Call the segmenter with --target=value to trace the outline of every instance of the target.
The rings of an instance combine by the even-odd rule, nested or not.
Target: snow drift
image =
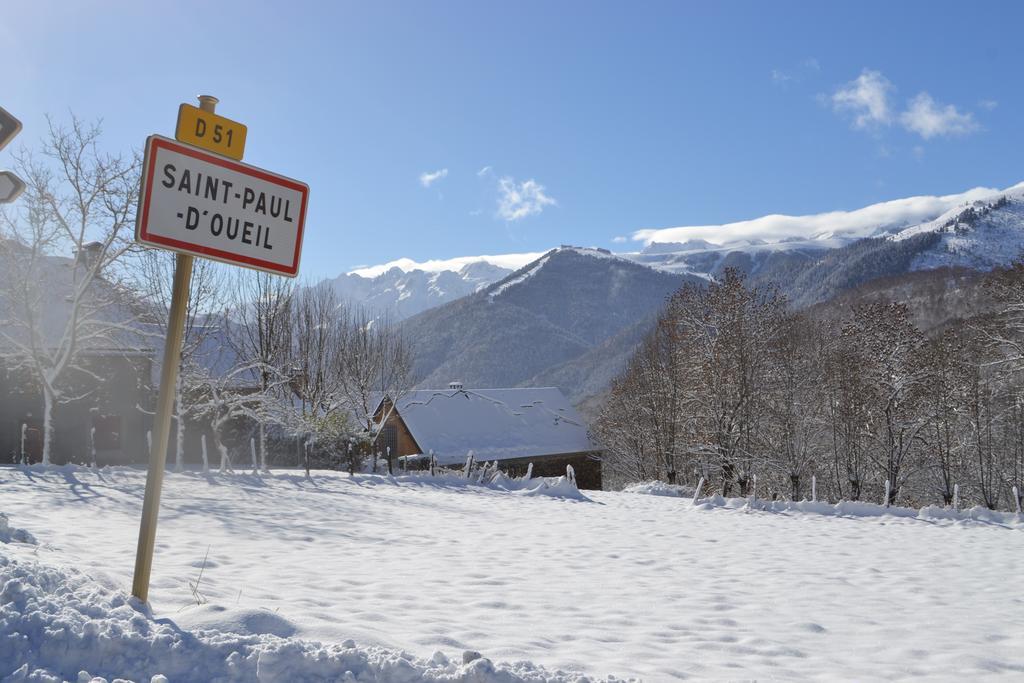
[[[294,630],[287,621],[268,610],[232,610],[218,606],[203,611],[215,617],[207,623],[234,626],[228,630],[211,629],[183,630],[172,619],[156,619],[148,609],[133,598],[77,569],[54,566],[10,547],[0,546],[0,675],[3,681],[85,681],[114,678],[161,683],[168,681],[216,681],[220,683],[260,681],[356,681],[512,683],[517,682],[588,682],[582,674],[549,671],[527,662],[496,664],[474,652],[465,652],[455,661],[439,651],[426,660],[406,652],[371,646],[359,647],[351,639],[338,644],[324,644],[286,637]]]

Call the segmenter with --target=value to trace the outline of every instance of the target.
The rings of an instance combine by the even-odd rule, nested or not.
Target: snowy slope
[[[891,237],[892,241],[901,241],[926,233],[937,233],[940,237],[937,243],[918,256],[911,265],[914,271],[946,266],[960,266],[983,271],[1008,264],[1024,253],[1024,183],[1001,193],[954,208],[934,220],[904,230]]]
[[[525,384],[542,373],[580,357],[660,309],[668,295],[692,278],[642,266],[604,250],[560,247],[475,294],[422,313],[406,321],[403,328],[415,344],[415,373],[424,389],[444,387],[453,379],[463,380],[468,389],[511,387]],[[578,385],[558,385],[568,395],[574,395]]]
[[[0,678],[23,665],[9,636],[55,623],[70,627],[52,632],[31,666],[68,665],[66,645],[119,655],[81,660],[91,674],[112,678],[140,640],[149,642],[142,674],[209,661],[226,680],[254,680],[258,661],[264,673],[258,680],[325,680],[304,672],[333,671],[326,663],[343,660],[366,681],[460,681],[573,680],[556,669],[583,670],[596,680],[610,674],[662,681],[683,679],[842,680],[1021,680],[1024,670],[1024,538],[1015,517],[957,515],[936,511],[881,513],[877,506],[788,505],[747,508],[742,501],[709,500],[694,506],[690,499],[595,491],[579,501],[456,485],[455,480],[394,479],[316,471],[312,481],[284,472],[271,476],[166,474],[151,596],[155,620],[130,612],[122,594],[130,584],[144,476],[133,470],[31,469],[0,468],[0,505],[13,525],[33,533],[39,545],[0,544]],[[461,665],[463,650],[477,650],[497,668],[516,675],[479,675]],[[208,552],[197,591],[209,602],[197,607],[189,582],[196,582]],[[288,679],[279,672],[302,663],[301,675]],[[431,664],[436,650],[458,665]],[[546,667],[548,674],[528,677],[532,664]],[[193,675],[168,676],[171,681],[196,680]]]

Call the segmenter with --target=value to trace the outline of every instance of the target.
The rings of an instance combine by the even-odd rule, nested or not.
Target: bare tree
[[[207,383],[209,367],[219,365],[219,348],[226,331],[221,313],[226,303],[226,280],[224,267],[215,262],[201,258],[195,260],[191,277],[189,298],[186,308],[184,337],[179,362],[174,411],[175,425],[175,467],[179,472],[184,466],[184,447],[188,421],[195,416],[198,409],[191,405],[188,399],[195,387]],[[135,287],[148,305],[146,320],[151,325],[151,337],[160,343],[166,339],[175,257],[171,252],[155,249],[144,249],[130,262],[136,274]],[[139,410],[150,412],[140,405]]]
[[[138,195],[140,159],[136,153],[121,157],[100,151],[101,127],[84,123],[73,116],[67,128],[51,121],[38,156],[22,150],[16,157],[16,168],[28,186],[17,208],[2,213],[3,249],[3,277],[0,333],[10,365],[27,370],[41,389],[43,400],[43,463],[50,463],[53,444],[53,413],[56,405],[82,397],[69,393],[73,375],[88,375],[96,386],[104,380],[81,362],[83,350],[93,348],[122,349],[139,333],[121,269],[120,259],[132,246],[132,232]]]
[[[925,386],[924,397],[929,424],[925,433],[927,457],[926,468],[933,480],[935,488],[946,506],[953,504],[955,484],[964,473],[962,457],[964,451],[959,436],[965,427],[963,406],[968,402],[966,390],[970,375],[964,362],[968,347],[961,334],[953,330],[948,330],[937,338],[930,340],[922,350],[928,380]]]
[[[242,425],[258,424],[267,419],[268,413],[276,409],[273,399],[268,399],[268,394],[253,390],[250,381],[252,376],[260,372],[260,367],[247,364],[240,364],[228,371],[217,375],[207,375],[205,382],[196,382],[191,386],[189,399],[196,415],[205,418],[210,426],[215,446],[220,456],[220,472],[232,470],[226,442],[228,429]]]
[[[817,467],[823,447],[826,424],[822,387],[824,371],[824,341],[818,326],[802,314],[789,314],[783,319],[781,332],[770,347],[770,375],[764,390],[767,395],[767,423],[764,428],[765,448],[769,463],[773,464],[785,480],[791,498],[798,501],[802,496],[803,488]]]
[[[296,295],[291,309],[292,345],[291,351],[290,386],[296,402],[296,432],[306,433],[306,440],[316,434],[321,425],[332,421],[336,413],[345,406],[341,399],[338,368],[341,364],[342,342],[336,318],[338,307],[337,296],[331,288],[321,286],[304,289]],[[303,459],[308,477],[310,468],[308,446],[303,451]]]
[[[337,306],[334,318],[339,336],[340,348],[335,369],[338,383],[338,394],[354,419],[361,420],[366,428],[369,448],[379,450],[378,441],[395,406],[412,386],[412,350],[407,338],[386,316],[373,318],[363,309],[345,305]],[[393,453],[387,449],[389,474],[393,471]],[[381,413],[375,421],[373,414],[380,403]]]
[[[926,414],[923,408],[927,375],[925,364],[920,361],[924,336],[910,320],[909,308],[902,304],[871,303],[856,307],[843,331],[861,351],[865,363],[861,366],[868,380],[865,390],[869,398],[867,434],[873,446],[867,452],[888,484],[889,504],[894,503],[909,474],[908,468],[912,466],[912,456],[924,446],[923,431],[927,425]]]
[[[707,434],[707,447],[717,459],[721,472],[723,492],[728,494],[733,484],[737,484],[741,495],[747,495],[754,460],[758,459],[763,442],[763,415],[767,406],[762,388],[766,382],[770,366],[769,349],[781,332],[785,301],[774,288],[748,287],[741,272],[727,269],[721,282],[714,282],[705,287],[686,286],[671,298],[666,312],[676,328],[688,330],[693,339],[693,352],[701,370],[697,388],[701,404],[700,412],[703,425],[696,433]]]
[[[273,388],[279,385],[279,379],[287,374],[293,340],[293,312],[294,288],[291,280],[278,276],[254,271],[241,271],[235,279],[233,311],[237,318],[235,324],[229,325],[232,346],[239,358],[257,368],[259,388],[268,401],[272,399]],[[260,421],[258,428],[258,440],[261,469],[267,469],[266,421]]]

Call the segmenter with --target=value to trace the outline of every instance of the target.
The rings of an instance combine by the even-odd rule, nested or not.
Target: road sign
[[[21,131],[22,126],[21,122],[1,107],[0,110],[0,151]]]
[[[291,277],[297,276],[309,187],[303,183],[153,134],[147,139],[143,169],[143,184],[136,226],[136,240],[141,243]]]
[[[9,171],[0,171],[0,204],[13,202],[25,189],[25,184],[18,176]]]
[[[206,111],[191,105],[183,103],[179,109],[175,138],[180,141],[188,143],[237,160],[243,158],[247,129],[245,125]]]
[[[137,549],[132,594],[143,602],[147,602],[162,485],[183,339],[194,255],[293,277],[297,275],[308,195],[308,185],[241,163],[246,127],[214,114],[218,99],[209,95],[199,95],[200,109],[183,104],[179,110],[177,138],[234,158],[235,161],[156,135],[147,139],[135,236],[140,243],[177,251],[161,373]]]

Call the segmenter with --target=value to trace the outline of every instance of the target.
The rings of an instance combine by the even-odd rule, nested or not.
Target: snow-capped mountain
[[[356,269],[327,282],[343,300],[358,303],[376,312],[389,315],[400,321],[423,311],[471,294],[503,278],[518,268],[542,255],[541,252],[493,256],[461,257],[444,260],[418,262],[405,258],[381,265]]]
[[[901,241],[925,234],[934,233],[939,237],[932,246],[921,252],[911,265],[912,270],[922,270],[945,266],[957,266],[980,270],[987,270],[1010,263],[1024,253],[1024,183],[996,195],[972,202],[966,206],[958,206],[932,221],[903,230],[890,237],[894,241]]]
[[[416,362],[422,386],[441,386],[456,378],[478,387],[558,385],[577,403],[601,392],[639,343],[667,296],[684,283],[717,278],[727,266],[745,271],[753,284],[777,284],[795,308],[818,304],[882,278],[901,278],[909,273],[948,265],[985,270],[1014,261],[1024,248],[1024,183],[1000,191],[981,188],[942,197],[918,197],[874,205],[853,211],[793,217],[771,216],[734,225],[735,239],[729,225],[697,229],[675,228],[644,235],[649,241],[641,251],[615,254],[605,249],[564,246],[539,254],[469,257],[420,263],[406,259],[349,273],[331,282],[344,297],[407,319],[407,331],[417,339]],[[759,233],[750,229],[751,223],[765,228]]]
[[[781,254],[812,258],[826,250],[838,249],[868,238],[899,239],[945,229],[959,214],[990,205],[1003,196],[1020,199],[1024,193],[1024,182],[1004,190],[979,187],[961,193],[941,196],[920,196],[882,202],[851,211],[837,211],[800,216],[770,215],[750,220],[720,225],[684,227],[637,231],[633,237],[646,241],[643,250],[622,255],[654,267],[711,278],[728,266],[738,266],[749,272],[756,272]],[[1001,235],[978,236],[975,240],[943,239],[951,255],[915,263],[915,269],[949,265],[988,268],[1004,263],[1021,249],[1008,243],[1024,245],[1024,214],[1003,215]],[[970,260],[969,253],[982,251],[980,259]]]
[[[650,268],[605,250],[567,247],[556,248],[501,280],[469,296],[422,313],[404,322],[406,332],[416,340],[416,373],[423,387],[445,386],[456,378],[470,388],[559,385],[570,398],[578,399],[603,389],[642,335],[625,333],[655,315],[670,294],[693,277]],[[609,340],[622,338],[622,343],[608,347]]]
[[[788,281],[794,269],[806,269],[823,259],[825,254],[867,241],[854,249],[863,259],[873,238],[901,242],[913,237],[915,241],[889,250],[900,252],[900,259],[880,260],[875,268],[862,268],[863,274],[892,274],[891,268],[913,270],[950,264],[985,269],[1010,262],[1024,247],[1024,183],[1002,190],[980,187],[952,195],[911,197],[878,203],[853,210],[794,216],[773,214],[754,219],[719,225],[702,225],[637,231],[633,237],[646,243],[641,250],[613,254],[656,269],[708,279],[716,277],[727,267],[735,267],[762,278]],[[476,292],[543,256],[540,252],[484,256],[471,256],[420,262],[405,258],[376,266],[358,268],[331,281],[340,296],[402,319]],[[904,263],[903,255],[911,248],[921,251],[910,264]],[[936,245],[920,236],[933,233],[940,236]],[[889,267],[890,271],[878,273],[878,267]],[[833,290],[821,290],[823,296]]]

